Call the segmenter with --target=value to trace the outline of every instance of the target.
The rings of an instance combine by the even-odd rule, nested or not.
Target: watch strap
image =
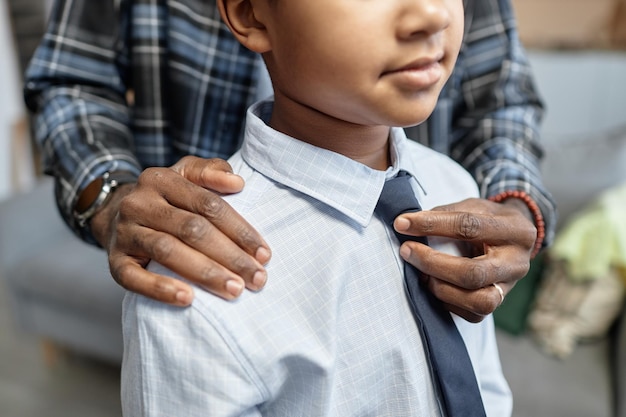
[[[108,200],[116,188],[123,184],[134,183],[138,180],[136,175],[126,171],[115,171],[111,172],[105,172],[101,177],[90,184],[87,188],[93,187],[89,190],[85,189],[86,192],[90,192],[96,196],[87,196],[87,202],[82,205],[87,207],[83,209],[79,203],[73,214],[76,221],[81,228],[84,228],[92,217],[101,209]],[[100,184],[99,191],[96,187]],[[82,195],[78,202],[83,199]]]

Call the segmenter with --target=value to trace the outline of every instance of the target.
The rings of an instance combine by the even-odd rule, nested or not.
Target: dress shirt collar
[[[273,101],[262,101],[252,106],[248,112],[244,142],[241,149],[242,158],[255,170],[276,181],[325,203],[351,218],[364,227],[369,223],[386,179],[394,177],[401,168],[411,172],[410,168],[402,156],[407,154],[405,150],[407,139],[402,128],[393,128],[390,135],[391,141],[390,146],[392,165],[385,171],[374,170],[361,163],[334,152],[316,147],[288,136],[271,128],[266,124],[271,114]]]

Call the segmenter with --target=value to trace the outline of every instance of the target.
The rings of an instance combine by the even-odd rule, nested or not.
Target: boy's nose
[[[400,12],[400,23],[398,27],[398,35],[402,38],[409,38],[419,36],[428,36],[440,32],[449,26],[451,20],[449,6],[452,1],[461,1],[459,0],[399,0],[403,5]]]

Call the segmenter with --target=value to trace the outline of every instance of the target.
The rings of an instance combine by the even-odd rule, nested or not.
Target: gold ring
[[[500,306],[504,301],[505,297],[504,292],[500,285],[496,283],[491,284],[497,289],[501,299],[500,302]]]

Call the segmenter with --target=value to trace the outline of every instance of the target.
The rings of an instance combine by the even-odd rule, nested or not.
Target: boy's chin
[[[388,116],[388,121],[386,124],[390,126],[406,128],[415,126],[421,124],[429,118],[434,111],[436,100],[432,103],[421,100],[418,103],[410,101],[406,102],[399,102],[393,109],[389,109]]]
[[[412,127],[417,126],[425,122],[432,112],[422,115],[417,118],[415,114],[402,118],[397,118],[387,125],[391,126],[403,128],[408,128]]]

